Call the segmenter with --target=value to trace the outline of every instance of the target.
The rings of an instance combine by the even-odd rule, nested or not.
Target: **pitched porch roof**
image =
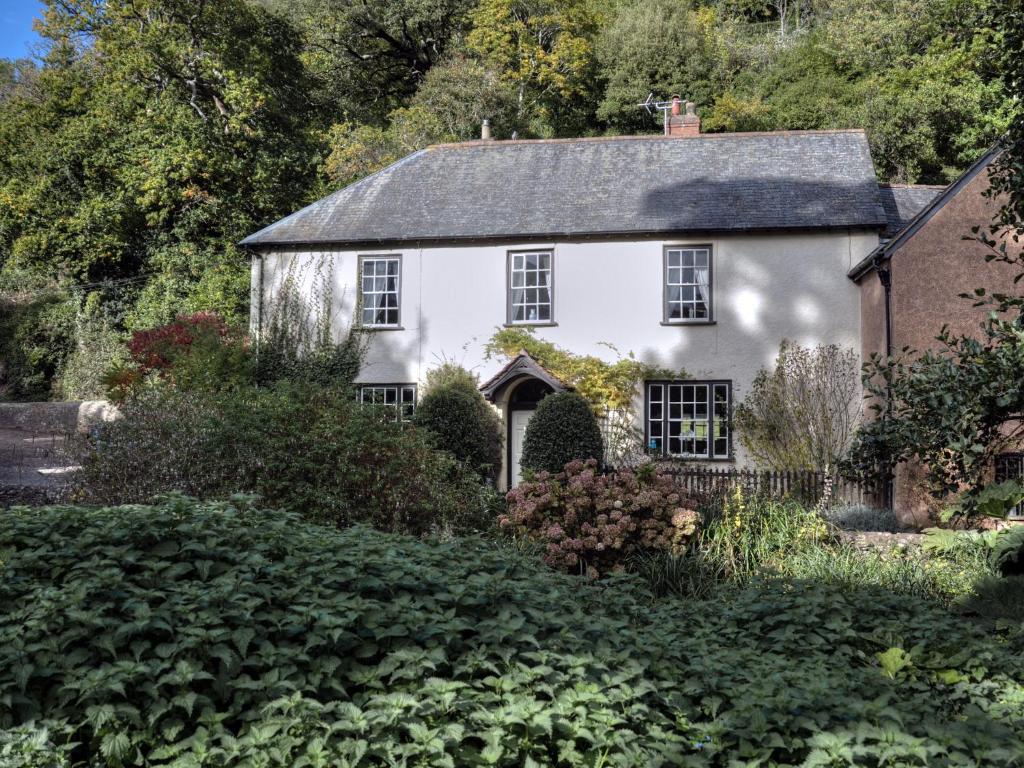
[[[478,387],[488,401],[494,402],[508,386],[524,377],[532,377],[541,380],[557,392],[563,392],[571,388],[544,368],[524,350],[522,350],[490,379]]]

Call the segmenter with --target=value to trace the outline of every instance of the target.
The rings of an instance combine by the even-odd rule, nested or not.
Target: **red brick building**
[[[898,228],[891,227],[890,237],[848,273],[861,289],[861,332],[863,360],[874,354],[894,353],[906,347],[919,351],[937,346],[936,338],[944,324],[955,334],[977,334],[987,310],[960,296],[983,286],[988,292],[1015,292],[1022,288],[1012,280],[1020,270],[1008,264],[984,260],[990,250],[972,236],[972,227],[990,227],[1000,203],[984,194],[989,187],[988,169],[998,152],[990,151],[948,187],[888,187],[887,212]],[[904,465],[897,470],[893,492],[893,505],[904,522],[926,523],[933,504],[921,487],[922,473],[920,466]],[[920,207],[914,215],[905,220],[900,218],[900,212]],[[1008,456],[1001,469],[1013,470],[1015,459]]]

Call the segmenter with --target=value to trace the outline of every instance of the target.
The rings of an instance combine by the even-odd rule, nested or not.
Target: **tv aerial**
[[[667,132],[668,123],[670,114],[680,115],[684,102],[679,95],[673,95],[668,101],[661,101],[655,100],[653,92],[651,92],[644,101],[635,106],[645,109],[648,114],[654,114],[659,111],[663,113],[663,122]]]

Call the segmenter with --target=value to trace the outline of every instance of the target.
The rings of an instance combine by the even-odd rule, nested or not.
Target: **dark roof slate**
[[[885,233],[887,237],[899,232],[911,219],[946,188],[941,185],[894,185],[882,184],[879,189],[881,200],[888,222]]]
[[[429,147],[328,196],[244,239],[243,245],[435,241],[597,235],[850,227],[880,229],[887,225],[866,137],[860,130],[761,133],[707,134],[695,137],[614,137],[595,139],[472,142]]]

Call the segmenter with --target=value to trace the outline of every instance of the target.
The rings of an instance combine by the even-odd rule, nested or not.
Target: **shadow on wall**
[[[774,232],[755,230],[783,217],[810,228],[824,221],[839,221],[845,211],[849,222],[884,217],[880,203],[876,214],[864,210],[864,200],[878,199],[877,184],[873,179],[857,185],[838,185],[826,182],[778,182],[755,179],[712,181],[698,176],[683,182],[670,183],[645,195],[644,209],[651,217],[669,221],[676,215],[682,232],[688,222],[699,217],[709,234],[739,225],[751,232],[731,234],[728,260],[712,259],[714,326],[685,326],[670,354],[649,346],[641,351],[644,357],[671,368],[684,367],[693,376],[722,376],[733,370],[772,366],[783,338],[811,347],[829,342],[859,351],[860,310],[857,287],[845,275],[851,264],[851,236],[845,229]],[[689,208],[678,213],[681,199]],[[687,359],[699,361],[699,367],[687,364]],[[797,238],[802,234],[807,238],[802,244]]]

